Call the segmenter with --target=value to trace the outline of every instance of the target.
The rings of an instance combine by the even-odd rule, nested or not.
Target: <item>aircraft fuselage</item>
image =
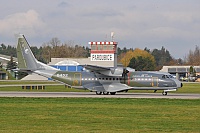
[[[140,71],[130,72],[125,76],[124,77],[120,76],[104,76],[104,75],[91,72],[85,72],[87,71],[79,72],[57,71],[52,77],[52,79],[63,82],[63,83],[74,88],[85,89],[83,88],[88,89],[92,91],[98,91],[98,87],[100,87],[104,85],[108,85],[114,83],[118,83],[125,84],[130,88],[128,89],[143,90],[161,90],[176,89],[180,87],[182,87],[182,83],[169,75],[162,73],[158,72],[144,71]]]

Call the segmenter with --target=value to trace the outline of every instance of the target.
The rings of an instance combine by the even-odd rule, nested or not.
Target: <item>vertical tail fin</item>
[[[39,68],[38,63],[37,65],[37,61],[33,54],[27,41],[25,38],[25,36],[21,34],[18,35],[17,49],[18,65],[19,69],[24,70],[35,70]]]
[[[18,36],[17,34],[17,52],[18,64],[18,68],[21,70],[27,70],[31,71],[40,70],[55,70],[55,69],[42,63],[38,61],[37,60],[33,54],[27,41],[24,35],[23,34],[19,34]]]

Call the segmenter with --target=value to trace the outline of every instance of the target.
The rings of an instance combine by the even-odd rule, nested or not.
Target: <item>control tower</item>
[[[117,44],[119,43],[115,42],[111,41],[112,42],[89,42],[88,44],[90,45],[91,49],[91,61],[93,62],[97,61],[96,62],[109,62],[114,65],[111,66],[116,67],[117,65]],[[99,63],[95,63],[97,64]]]

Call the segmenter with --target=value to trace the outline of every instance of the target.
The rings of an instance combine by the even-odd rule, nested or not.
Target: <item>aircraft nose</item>
[[[176,79],[175,82],[177,86],[177,88],[179,88],[183,87],[183,85],[180,81]]]
[[[184,87],[183,86],[183,85],[179,80],[177,83],[177,87],[180,88]]]

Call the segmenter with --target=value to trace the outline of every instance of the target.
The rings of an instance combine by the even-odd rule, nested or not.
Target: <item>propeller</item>
[[[128,73],[130,72],[125,68],[123,68],[122,78],[123,76],[124,78],[127,74]]]

